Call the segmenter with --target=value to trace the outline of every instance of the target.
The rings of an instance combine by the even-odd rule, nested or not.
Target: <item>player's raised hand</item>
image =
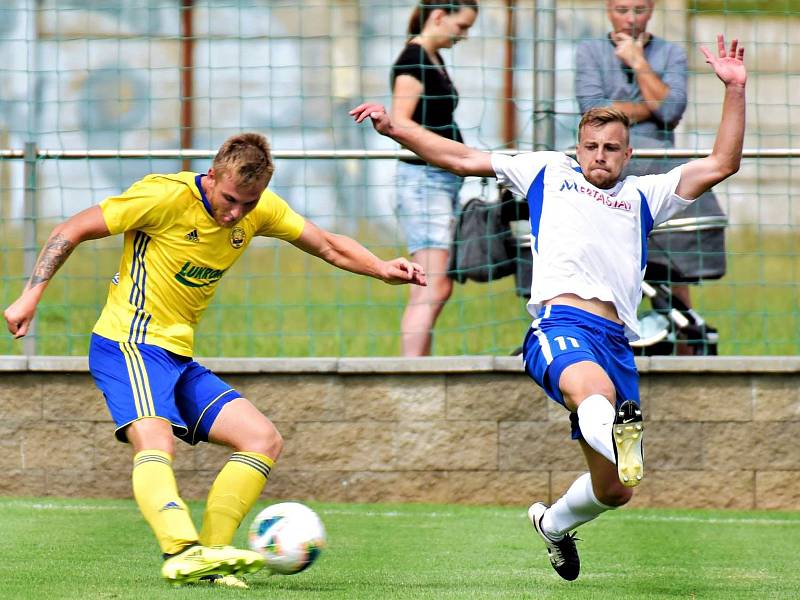
[[[744,47],[740,46],[737,39],[732,40],[729,50],[726,50],[724,37],[721,33],[717,35],[718,56],[714,56],[709,50],[701,46],[700,50],[704,54],[707,63],[711,65],[719,79],[726,85],[735,85],[744,86],[746,81],[746,69],[744,63]]]
[[[414,284],[422,286],[427,286],[425,270],[420,264],[411,262],[404,258],[400,257],[384,263],[386,269],[381,278],[387,283],[395,285],[402,284]]]
[[[361,104],[349,111],[349,114],[354,117],[355,123],[360,123],[369,117],[372,121],[373,126],[381,135],[389,135],[392,127],[392,122],[383,105],[378,103],[372,103],[369,102]]]

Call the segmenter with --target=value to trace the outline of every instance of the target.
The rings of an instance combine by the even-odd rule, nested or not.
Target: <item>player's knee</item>
[[[582,401],[591,396],[600,395],[604,397],[613,404],[616,394],[614,385],[606,373],[597,364],[587,361],[582,361],[570,365],[562,372],[558,384],[566,399],[569,398],[575,406],[579,405]]]
[[[167,422],[161,419],[151,418],[145,418],[135,421],[127,426],[124,432],[125,437],[133,448],[134,453],[150,450],[156,450],[167,453],[171,456],[175,456],[175,444],[171,425]]]
[[[611,382],[600,382],[595,385],[589,395],[600,395],[607,399],[612,406],[613,406],[616,394],[615,388]]]
[[[247,450],[265,455],[276,461],[282,451],[284,443],[282,436],[272,422],[268,421],[267,423],[251,436]]]
[[[279,457],[282,451],[284,443],[282,436],[278,430],[273,425],[273,432],[270,439],[271,454],[266,454],[275,460]]]
[[[158,451],[168,454],[173,460],[176,454],[174,442],[171,440],[154,440],[154,441],[135,443],[131,444],[134,455],[141,453],[139,452]]]
[[[605,398],[613,408],[615,399],[615,391],[612,385],[605,385],[602,383],[591,384],[584,381],[580,381],[565,385],[561,384],[561,390],[567,404],[567,406],[578,406],[582,401],[591,396],[599,395]]]
[[[633,490],[620,484],[613,484],[606,487],[605,489],[595,492],[598,500],[605,505],[613,507],[619,507],[628,503],[633,498]]]

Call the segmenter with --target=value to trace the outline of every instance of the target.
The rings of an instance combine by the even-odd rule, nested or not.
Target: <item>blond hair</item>
[[[600,127],[609,123],[618,122],[622,124],[626,132],[626,145],[629,141],[630,119],[626,114],[617,109],[609,107],[595,107],[585,112],[580,121],[578,128],[578,139],[580,142],[581,132],[585,126],[596,127]]]
[[[274,166],[269,143],[264,135],[257,133],[243,133],[229,138],[222,144],[213,160],[212,167],[217,175],[229,174],[237,186],[248,187],[259,185],[266,187],[270,180],[274,171]]]

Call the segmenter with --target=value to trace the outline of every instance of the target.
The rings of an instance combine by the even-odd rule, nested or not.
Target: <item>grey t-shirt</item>
[[[674,145],[674,129],[681,119],[687,103],[687,83],[688,69],[686,52],[682,47],[674,43],[652,36],[644,49],[645,57],[652,69],[670,89],[669,94],[648,120],[634,124],[631,128],[631,144],[633,148],[658,147],[670,147]],[[641,102],[643,98],[633,73],[614,53],[614,45],[610,37],[583,41],[577,46],[575,91],[581,114],[594,107],[610,106],[613,101],[630,102]]]
[[[674,129],[678,124],[686,108],[688,70],[686,52],[681,46],[653,36],[644,48],[645,56],[652,69],[670,89],[669,93],[650,119],[631,126],[631,145],[635,150],[639,148],[668,148],[674,146]],[[724,230],[720,228],[706,231],[664,232],[654,231],[649,238],[648,261],[650,272],[658,265],[668,265],[669,280],[674,281],[693,281],[700,278],[718,278],[725,274]],[[576,94],[581,113],[593,107],[608,106],[614,101],[643,101],[633,72],[614,54],[614,44],[607,38],[582,41],[576,51]],[[685,160],[667,158],[633,159],[622,174],[639,176],[667,172]],[[688,218],[724,215],[713,191],[709,190],[674,218]]]

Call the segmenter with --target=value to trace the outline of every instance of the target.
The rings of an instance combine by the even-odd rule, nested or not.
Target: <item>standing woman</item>
[[[428,275],[428,287],[413,286],[402,320],[402,353],[405,357],[430,355],[432,332],[435,322],[452,290],[452,281],[447,276],[453,219],[463,178],[416,159],[401,159],[397,166],[397,197],[396,214],[405,234],[409,251],[413,261],[422,265]],[[422,127],[446,138],[464,142],[453,116],[458,100],[458,93],[448,74],[439,50],[452,47],[455,43],[467,37],[467,33],[477,18],[478,0],[423,0],[418,3],[411,16],[408,27],[408,42],[392,67],[392,117],[397,127]]]

